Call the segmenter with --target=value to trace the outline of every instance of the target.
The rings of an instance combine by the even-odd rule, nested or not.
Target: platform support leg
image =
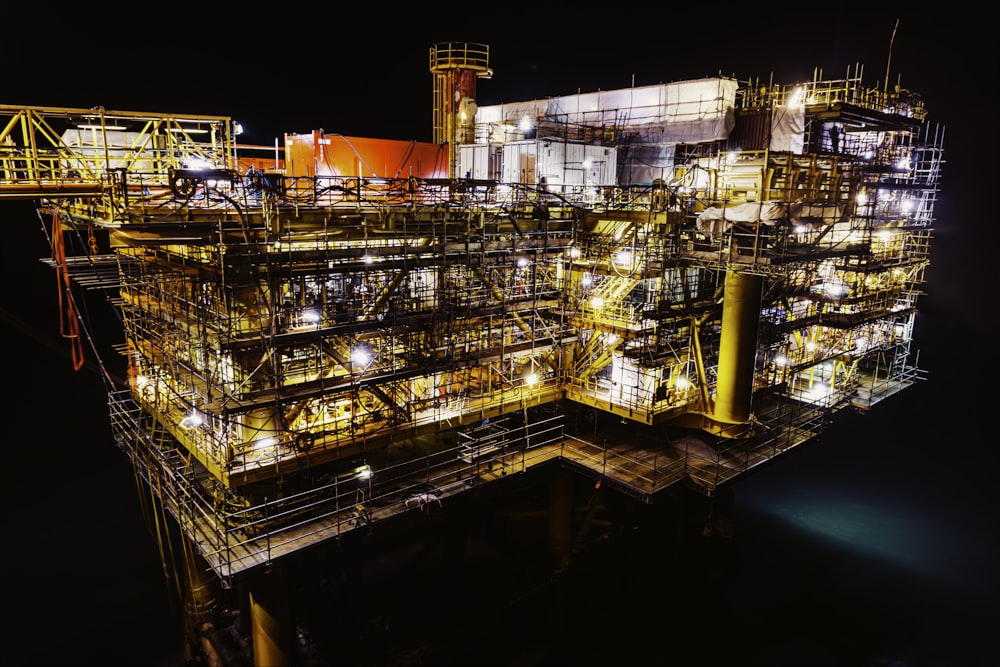
[[[275,570],[255,576],[248,582],[254,663],[254,667],[288,667],[293,664],[289,649],[294,632],[290,625],[287,599],[281,575]]]
[[[727,275],[724,292],[717,383],[714,416],[723,423],[734,424],[745,422],[750,418],[754,379],[763,278],[730,270]]]
[[[218,579],[201,556],[195,552],[189,542],[185,541],[183,551],[183,562],[182,566],[185,645],[185,654],[189,659],[196,655],[212,660],[216,656],[215,649],[209,638],[212,630],[218,602]]]
[[[549,522],[548,526],[549,548],[555,572],[560,572],[569,567],[571,559],[572,533],[573,498],[574,479],[568,471],[557,469],[551,478],[549,492]]]

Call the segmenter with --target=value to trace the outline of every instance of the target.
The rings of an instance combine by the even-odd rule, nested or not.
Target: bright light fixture
[[[372,360],[372,356],[369,350],[364,345],[358,345],[352,349],[351,356],[351,360],[355,363],[362,365],[366,365]]]
[[[202,417],[196,412],[192,411],[180,421],[179,425],[185,429],[195,428],[203,423]]]
[[[77,129],[88,130],[97,130],[122,131],[128,129],[127,127],[118,125],[110,125],[88,124],[81,124],[76,126]]]
[[[211,169],[213,166],[211,162],[202,158],[191,157],[184,160],[184,167],[188,169],[200,170]]]

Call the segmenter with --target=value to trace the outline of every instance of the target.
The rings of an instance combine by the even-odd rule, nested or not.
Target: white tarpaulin
[[[493,140],[510,141],[516,138],[523,118],[561,123],[571,126],[610,127],[625,127],[639,130],[646,142],[673,144],[712,141],[727,138],[734,124],[734,109],[738,81],[726,78],[708,78],[695,80],[557,97],[542,100],[478,107],[476,118],[477,125],[488,125]],[[502,132],[503,138],[497,139],[498,130]]]
[[[837,222],[843,216],[844,207],[833,204],[821,203],[809,203],[799,201],[790,205],[780,202],[754,202],[725,207],[710,207],[698,214],[696,221],[696,228],[699,232],[716,238],[729,229],[732,223],[769,223],[788,218],[791,224],[808,224],[812,226]]]
[[[771,128],[770,150],[799,154],[803,152],[805,128],[805,114],[803,105],[793,105],[789,107],[775,107],[772,117]]]
[[[815,203],[795,202],[790,206],[789,216],[793,224],[802,222],[806,222],[820,224],[828,224],[839,221],[844,213],[844,207],[838,205],[826,203]]]
[[[771,222],[785,218],[787,214],[787,207],[777,202],[754,202],[725,207],[710,207],[701,212],[696,219],[696,228],[699,232],[713,237],[717,237],[727,230],[733,222],[746,223]]]

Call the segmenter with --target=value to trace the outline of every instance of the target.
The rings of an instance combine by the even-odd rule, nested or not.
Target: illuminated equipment
[[[225,588],[282,558],[408,513],[406,498],[433,494],[446,510],[451,497],[553,461],[644,503],[659,502],[671,486],[681,483],[707,495],[756,466],[814,438],[841,409],[867,410],[920,379],[910,348],[928,256],[944,134],[925,125],[923,101],[909,92],[880,93],[856,78],[762,87],[722,77],[500,105],[478,105],[474,82],[491,75],[486,47],[450,42],[433,48],[434,142],[399,142],[326,133],[287,134],[283,148],[236,146],[233,120],[83,109],[0,107],[0,198],[34,198],[55,239],[84,231],[90,255],[52,259],[61,277],[108,293],[121,314],[130,384],[108,387],[113,435],[164,508],[177,519],[194,551],[189,565],[213,571]],[[280,663],[282,625],[269,590],[257,590],[251,604],[262,651]],[[627,438],[604,438],[610,425],[634,428]],[[557,526],[558,556],[564,563],[569,542]],[[207,604],[202,590],[193,591],[201,617]]]

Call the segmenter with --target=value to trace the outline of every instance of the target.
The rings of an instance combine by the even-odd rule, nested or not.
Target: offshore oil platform
[[[528,481],[547,490],[542,547],[552,571],[568,568],[581,543],[620,520],[612,508],[666,504],[680,490],[705,498],[707,510],[734,479],[817,437],[841,410],[868,410],[922,379],[910,342],[929,253],[942,158],[943,129],[929,124],[921,96],[898,86],[866,85],[860,65],[843,78],[775,84],[716,77],[486,106],[477,100],[477,81],[493,76],[487,44],[435,43],[428,52],[433,94],[433,141],[422,143],[324,133],[288,134],[272,147],[239,144],[239,125],[232,117],[0,105],[0,198],[32,201],[47,231],[75,366],[88,355],[79,299],[106,297],[121,316],[123,385],[106,375],[109,418],[116,443],[131,463],[184,599],[187,657],[204,664],[273,666],[316,664],[316,652],[349,656],[348,637],[304,645],[287,576],[343,556],[362,580],[380,552],[409,542],[408,526],[435,517],[459,525],[478,503],[501,503]],[[607,501],[581,513],[581,488]],[[725,521],[707,520],[704,530],[725,536]],[[460,553],[471,537],[452,529]]]

